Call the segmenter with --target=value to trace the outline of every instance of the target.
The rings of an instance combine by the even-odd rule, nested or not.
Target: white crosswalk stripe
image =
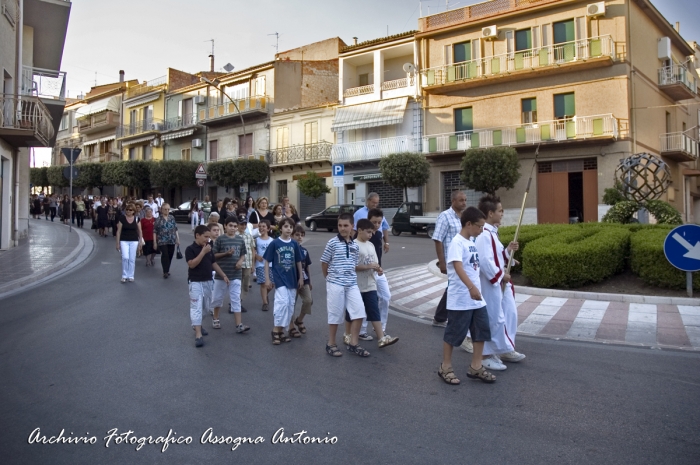
[[[656,328],[657,330],[657,309],[656,305],[650,304],[645,304],[631,303],[629,306],[628,323],[625,338],[625,342],[649,344],[655,344],[657,339]]]
[[[609,302],[594,301],[586,300],[583,305],[572,325],[567,333],[567,337],[583,339],[595,339],[596,334],[606,312]]]

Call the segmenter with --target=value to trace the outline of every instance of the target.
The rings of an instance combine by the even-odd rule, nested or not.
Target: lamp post
[[[238,106],[234,100],[220,87],[220,81],[217,79],[211,80],[205,77],[200,77],[200,81],[211,86],[215,88],[229,99],[234,106],[237,111],[241,121],[243,132],[243,137],[245,142],[246,134],[245,125],[242,114]]]

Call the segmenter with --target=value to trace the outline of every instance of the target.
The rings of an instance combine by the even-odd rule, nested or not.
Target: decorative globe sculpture
[[[622,160],[616,171],[616,177],[622,184],[625,197],[639,203],[659,199],[668,188],[671,181],[670,171],[666,163],[658,157],[647,153],[638,153],[630,156]]]

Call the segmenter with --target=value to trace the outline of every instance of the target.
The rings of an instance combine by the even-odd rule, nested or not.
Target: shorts
[[[361,294],[357,285],[347,287],[327,282],[327,304],[328,324],[343,324],[344,316],[346,309],[352,320],[363,319],[366,315]]]
[[[241,279],[231,279],[228,286],[225,281],[215,278],[212,293],[211,306],[215,308],[221,308],[223,305],[226,293],[228,293],[231,305],[231,309],[235,314],[241,311],[240,293],[241,293]]]
[[[255,271],[256,273],[256,282],[259,284],[265,284],[265,270],[264,266],[262,267],[256,267]],[[270,281],[274,284],[274,280],[272,275],[272,271],[270,269],[269,273],[270,277]]]
[[[361,296],[363,301],[366,314],[366,320],[371,322],[376,321],[381,321],[378,299],[378,294],[376,290],[371,291],[363,292],[362,291]],[[345,321],[350,322],[352,321],[348,312],[346,310],[345,315]]]
[[[443,339],[445,343],[449,344],[456,347],[461,345],[467,336],[467,332],[471,332],[472,341],[477,342],[483,342],[490,341],[491,337],[488,314],[486,306],[478,309],[461,311],[447,310],[448,314],[448,320]]]

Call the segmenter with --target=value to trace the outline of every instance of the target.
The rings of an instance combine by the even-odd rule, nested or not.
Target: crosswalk
[[[517,286],[515,297],[518,309],[518,334],[553,337],[578,340],[632,344],[642,346],[679,348],[700,350],[700,306],[686,305],[657,304],[541,296],[519,292]],[[386,271],[392,294],[391,306],[396,310],[425,319],[432,319],[435,309],[443,294],[447,284],[446,277],[431,272],[425,264]]]

